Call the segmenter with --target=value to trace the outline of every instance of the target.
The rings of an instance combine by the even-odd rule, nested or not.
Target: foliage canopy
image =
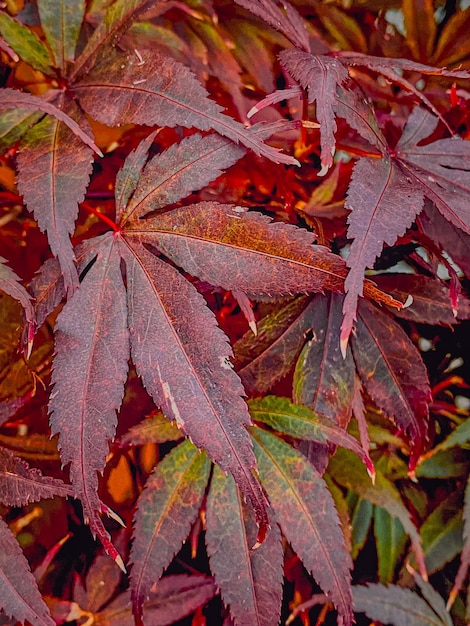
[[[463,624],[469,620],[468,569],[470,563],[469,408],[468,320],[470,316],[470,185],[469,8],[416,0],[377,3],[256,0],[10,1],[0,11],[0,220],[1,358],[0,422],[0,624],[202,624],[273,626],[280,623],[351,625],[355,619],[410,626]]]

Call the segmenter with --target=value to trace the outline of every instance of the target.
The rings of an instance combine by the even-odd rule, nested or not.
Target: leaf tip
[[[375,467],[374,466],[372,461],[368,456],[365,462],[366,464],[366,470],[368,474],[371,479],[372,485],[375,485],[376,475]]]
[[[414,300],[412,295],[410,294],[409,293],[405,302],[402,307],[404,310],[412,305]]]
[[[253,545],[252,550],[258,549],[264,542],[267,536],[268,531],[270,527],[269,523],[265,522],[261,522],[259,526],[255,544]]]
[[[320,170],[317,174],[317,176],[321,177],[325,176],[328,173],[330,165],[322,162],[322,166]]]
[[[248,120],[262,109],[258,108],[258,105],[254,105],[248,112],[247,115]]]
[[[123,561],[122,557],[118,554],[117,554],[114,560],[118,566],[124,574],[127,574],[127,570]]]
[[[114,520],[125,529],[126,525],[122,518],[109,507],[101,502],[101,511]]]
[[[350,332],[349,331],[346,333],[342,332],[340,339],[340,348],[343,359],[346,359],[347,350]]]

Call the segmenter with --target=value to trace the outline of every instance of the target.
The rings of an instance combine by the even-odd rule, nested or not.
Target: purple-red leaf
[[[27,93],[8,88],[2,88],[2,98],[0,101],[0,109],[14,109],[18,108],[45,112],[67,125],[71,131],[100,156],[103,156],[100,150],[93,141],[71,117],[55,106],[51,103],[43,99]]]
[[[31,297],[24,287],[21,285],[19,276],[6,264],[6,259],[0,256],[0,290],[1,290],[18,301],[22,306],[25,312],[26,319],[29,323],[33,323],[35,318],[33,306],[31,302]]]
[[[50,498],[57,495],[62,496],[69,496],[74,495],[73,489],[61,480],[47,476],[43,476],[40,471],[34,468],[30,468],[27,463],[7,450],[0,448],[0,501],[8,506],[23,506],[31,502],[37,501],[43,498]]]
[[[362,66],[380,73],[384,70],[394,70],[397,75],[397,82],[400,76],[396,70],[401,70],[414,72],[418,72],[425,75],[442,76],[455,79],[459,78],[466,79],[470,78],[470,73],[466,70],[461,70],[455,69],[447,70],[446,68],[430,66],[407,59],[401,58],[395,58],[379,57],[352,51],[334,52],[334,56],[341,59],[345,64],[353,66]]]
[[[216,178],[226,169],[232,165],[244,155],[246,150],[223,137],[214,134],[203,137],[199,134],[195,134],[172,146],[164,152],[156,156],[148,163],[143,171],[134,193],[124,212],[123,220],[131,219],[135,220],[152,211],[181,200],[195,190],[203,187]]]
[[[217,326],[215,317],[207,307],[203,298],[189,282],[173,267],[157,258],[137,242],[131,241],[129,247],[122,243],[122,255],[126,262],[132,357],[138,373],[150,395],[168,418],[173,419],[198,447],[203,447],[214,462],[233,475],[244,496],[248,498],[255,510],[261,533],[265,532],[268,524],[266,499],[254,474],[256,463],[249,435],[245,428],[251,421],[246,404],[242,398],[244,392],[240,380],[233,370],[230,360],[232,352],[225,336]]]
[[[385,586],[380,584],[372,584],[365,586],[354,586],[353,591],[355,612],[365,613],[369,618],[397,626],[452,626],[452,621],[449,615],[444,616],[445,610],[441,615],[437,614],[429,604],[420,596],[411,590],[394,585]]]
[[[312,305],[307,297],[300,297],[287,304],[277,311],[263,318],[257,325],[257,337],[250,331],[234,344],[234,366],[248,391],[257,391],[263,393],[270,389],[274,383],[288,373],[301,350],[304,335],[310,328],[310,312]]]
[[[344,65],[336,59],[324,55],[316,56],[300,50],[290,49],[281,52],[280,57],[283,66],[308,92],[308,102],[316,102],[316,117],[321,126],[321,156],[323,171],[327,170],[333,163],[333,157],[336,145],[335,134],[337,128],[334,113],[334,108],[337,98],[337,91],[349,78],[348,72]]]
[[[418,145],[431,134],[437,126],[438,120],[426,110],[416,107],[410,116],[401,138],[396,147],[395,153],[412,185],[434,202],[438,209],[446,219],[463,231],[470,235],[470,210],[468,200],[470,192],[470,147],[468,142],[457,137],[442,139],[423,145]],[[401,205],[400,216],[404,213]]]
[[[256,444],[255,449],[262,483],[266,490],[278,521],[285,536],[306,567],[337,608],[341,622],[348,626],[353,623],[350,569],[353,568],[351,558],[347,550],[332,497],[324,481],[314,468],[302,454],[274,435],[259,428],[251,427],[251,433]]]
[[[182,438],[183,435],[174,422],[170,422],[160,411],[157,414],[144,420],[133,427],[120,438],[118,442],[120,446],[136,446],[143,445],[147,443],[163,443],[169,441],[176,441]]]
[[[401,428],[408,435],[411,450],[410,469],[413,469],[422,450],[426,434],[431,394],[427,370],[418,351],[400,326],[389,316],[363,300],[359,306],[356,332],[352,339],[352,347],[357,369],[366,390],[377,406]]]
[[[63,277],[60,265],[56,258],[52,258],[45,261],[31,281],[29,289],[34,298],[34,308],[37,327],[40,328],[48,316],[60,303],[66,294]]]
[[[342,297],[336,293],[328,296],[317,296],[309,308],[310,314],[308,318],[312,336],[305,345],[297,362],[294,378],[293,398],[295,402],[309,406],[312,410],[330,419],[339,426],[345,429],[351,416],[351,412],[354,383],[354,365],[352,354],[348,351],[344,360],[341,354],[338,340],[340,324],[342,319],[341,310]]]
[[[347,196],[346,208],[350,209],[348,234],[353,240],[347,262],[350,270],[344,286],[347,293],[343,306],[344,318],[341,330],[341,341],[347,341],[356,317],[357,299],[363,292],[364,271],[366,267],[371,267],[385,244],[393,245],[398,237],[406,231],[422,208],[424,200],[423,192],[401,169],[392,159],[385,157],[380,159],[362,158],[355,165]],[[399,205],[399,219],[397,219],[397,201]]]
[[[419,217],[417,221],[419,226],[432,241],[442,249],[446,251],[459,266],[468,278],[470,275],[470,235],[455,226],[444,218],[430,201],[426,202],[424,210]]]
[[[130,199],[134,193],[141,177],[142,171],[147,160],[149,151],[158,131],[154,131],[138,144],[138,145],[128,156],[122,168],[117,172],[115,187],[116,217],[116,222],[120,223]]]
[[[274,0],[236,0],[237,3],[252,13],[283,34],[296,46],[308,52],[310,49],[309,36],[304,22],[296,10],[287,2],[282,2],[284,11],[279,8]]]
[[[18,187],[28,207],[34,214],[42,231],[46,232],[52,252],[59,260],[64,278],[66,289],[72,293],[78,286],[78,277],[74,262],[74,255],[70,239],[78,213],[78,204],[83,200],[91,172],[93,157],[91,150],[80,141],[64,123],[51,117],[47,117],[27,131],[23,139],[22,147],[18,155]],[[87,127],[86,120],[77,107],[62,95],[60,105],[73,117],[78,118],[82,127]]]
[[[329,290],[342,291],[347,273],[344,261],[325,247],[313,245],[314,235],[306,230],[280,222],[273,223],[270,218],[239,206],[224,205],[211,202],[205,202],[195,205],[179,208],[165,214],[135,224],[125,233],[152,244],[189,273],[211,284],[220,286],[227,290],[243,291],[250,296],[278,296],[306,292]]]
[[[384,274],[373,277],[378,286],[388,293],[392,294],[399,300],[405,302],[410,294],[413,299],[412,304],[398,311],[394,311],[394,314],[409,321],[434,325],[456,324],[457,319],[470,319],[470,300],[462,294],[459,298],[457,316],[454,315],[451,304],[449,287],[440,280],[421,275],[404,273],[402,274]]]
[[[221,107],[207,97],[207,92],[188,68],[172,58],[155,50],[151,52],[142,51],[142,61],[134,54],[125,55],[114,53],[107,55],[104,62],[95,69],[73,88],[80,98],[80,103],[92,117],[109,125],[119,125],[125,123],[152,125],[195,127],[201,130],[213,130],[237,143],[241,143],[255,152],[279,163],[298,164],[295,159],[266,144],[254,133],[223,113]],[[106,107],[101,106],[106,100]]]
[[[29,565],[22,551],[15,538],[4,521],[0,518],[0,608],[15,619],[23,623],[27,620],[32,624],[39,626],[54,626],[55,622],[51,618],[47,606],[41,596],[34,578],[30,570]]]
[[[212,578],[198,575],[175,575],[162,578],[151,593],[148,601],[143,605],[144,624],[158,624],[158,626],[167,626],[185,617],[210,600],[216,594],[216,588]],[[99,626],[135,626],[135,621],[131,609],[130,592],[127,591],[120,595],[103,610],[95,616],[94,625]]]
[[[331,294],[327,296],[317,295],[312,304],[309,319],[312,337],[305,345],[296,364],[293,383],[293,398],[295,402],[309,406],[313,410],[338,425],[345,430],[351,417],[354,383],[354,364],[351,352],[347,351],[345,357],[341,354],[339,337],[342,318],[341,307],[344,298],[338,294]],[[309,458],[322,475],[325,471],[328,461],[328,454],[335,451],[334,439],[327,447],[314,443],[309,446]]]
[[[271,626],[279,623],[282,595],[282,578],[283,550],[278,525],[272,527],[264,543],[255,549],[257,531],[253,514],[243,503],[243,499],[231,475],[226,475],[216,466],[212,477],[206,511],[206,542],[211,570],[225,604],[230,607],[230,612],[235,626]]]
[[[139,498],[134,520],[133,543],[129,561],[132,565],[131,586],[133,609],[136,615],[141,616],[143,604],[149,596],[151,588],[159,579],[186,538],[199,510],[209,476],[210,464],[207,456],[186,440],[171,452],[159,463],[147,482],[144,490]]]
[[[346,52],[338,52],[333,55],[340,59],[345,65],[356,66],[362,66],[379,74],[385,77],[391,82],[397,84],[412,93],[428,107],[444,124],[450,130],[451,130],[443,116],[424,93],[411,82],[403,77],[402,72],[404,71],[419,72],[426,75],[435,75],[444,76],[455,80],[459,78],[464,79],[468,79],[470,75],[469,71],[449,70],[442,68],[434,67],[415,62],[408,59],[404,59],[377,57],[356,52]]]
[[[98,472],[102,472],[106,461],[109,441],[114,437],[117,419],[116,412],[122,401],[127,373],[129,353],[126,307],[126,294],[120,270],[120,260],[113,235],[107,233],[95,248],[97,257],[93,267],[89,270],[79,288],[66,304],[57,318],[55,331],[56,351],[52,380],[54,388],[50,398],[50,421],[52,434],[59,433],[59,445],[63,465],[71,463],[70,474],[75,493],[82,501],[85,518],[89,520],[92,532],[97,533],[107,549],[112,550],[108,537],[98,513],[101,507],[97,492],[98,486]]]

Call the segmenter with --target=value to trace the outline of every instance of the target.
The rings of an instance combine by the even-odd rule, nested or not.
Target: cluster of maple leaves
[[[272,136],[305,133],[309,119],[278,119],[247,126],[223,112],[190,69],[166,52],[116,45],[146,10],[164,14],[167,3],[116,0],[84,43],[85,4],[37,0],[42,37],[4,11],[0,13],[1,48],[14,62],[19,57],[44,76],[50,90],[40,95],[4,87],[0,101],[5,145],[21,145],[16,155],[17,187],[53,252],[26,289],[4,258],[0,266],[0,288],[22,304],[25,314],[24,350],[29,357],[37,328],[61,305],[54,327],[54,355],[49,404],[51,435],[57,434],[61,461],[70,468],[70,485],[32,469],[8,451],[0,449],[3,504],[13,507],[56,495],[79,498],[89,528],[124,571],[126,567],[103,522],[101,514],[116,515],[100,500],[98,489],[123,402],[130,361],[155,405],[178,427],[167,439],[180,442],[157,465],[137,501],[129,560],[132,603],[136,620],[152,619],[152,589],[185,540],[204,503],[206,515],[206,546],[215,582],[235,624],[276,624],[281,610],[283,557],[282,533],[347,625],[353,623],[353,604],[374,619],[381,593],[372,608],[361,588],[351,589],[352,564],[333,499],[322,474],[336,445],[352,450],[364,463],[372,479],[376,471],[370,458],[364,394],[401,429],[409,450],[409,469],[415,470],[427,435],[431,391],[427,371],[418,350],[393,316],[422,323],[452,324],[470,316],[469,302],[461,292],[457,272],[442,251],[447,249],[464,274],[469,278],[470,220],[470,150],[468,142],[456,135],[432,101],[405,76],[409,73],[466,81],[469,72],[434,68],[414,61],[327,50],[316,53],[306,21],[292,5],[271,0],[236,0],[239,4],[282,34],[289,43],[278,56],[290,86],[272,93],[250,110],[250,117],[277,103],[302,98],[305,112],[313,103],[320,134],[321,175],[335,170],[337,120],[346,121],[359,154],[346,193],[350,247],[346,260],[318,242],[315,233],[242,206],[212,200],[184,202],[192,193],[208,186],[250,151],[281,166],[296,168],[302,160],[266,143]],[[151,131],[126,158],[114,181],[115,217],[100,215],[108,230],[75,243],[72,237],[99,150],[86,117],[108,126],[135,125],[196,130],[158,154],[152,154],[158,131]],[[0,607],[18,620],[41,624],[55,624],[18,545],[4,522],[0,520],[0,578],[9,592],[0,592]],[[432,275],[398,274],[363,279],[385,246],[392,246],[413,226],[416,236],[450,272],[450,288]],[[366,94],[367,76],[385,78],[415,100],[395,142]],[[205,283],[234,294],[251,330],[232,347],[197,286]],[[394,504],[393,512],[410,536],[421,577],[427,574],[418,532],[407,510]],[[264,394],[293,369],[293,400],[268,396],[246,402],[245,394]],[[146,421],[129,433],[127,445],[160,440]],[[280,301],[282,305],[257,321],[250,302]],[[417,576],[422,593],[435,612],[445,615],[433,589]],[[197,582],[199,606],[216,593],[211,579]],[[470,558],[467,541],[454,591],[462,584]],[[359,441],[345,431],[353,414],[359,424]],[[19,406],[14,399],[3,411],[5,423]],[[408,606],[411,601],[396,587],[396,602]],[[15,555],[14,570],[3,554]],[[239,557],[226,561],[226,550]]]

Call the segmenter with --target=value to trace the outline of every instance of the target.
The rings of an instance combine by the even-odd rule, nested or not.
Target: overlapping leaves
[[[372,145],[371,157],[361,157],[356,164],[347,194],[346,208],[350,209],[348,235],[353,240],[347,262],[350,271],[345,285],[344,318],[341,330],[341,342],[343,353],[356,319],[358,297],[363,293],[364,270],[372,265],[385,244],[392,245],[413,223],[423,208],[425,199],[429,199],[446,219],[467,234],[470,217],[465,199],[468,195],[469,185],[470,154],[467,143],[456,137],[430,142],[428,138],[433,134],[440,119],[450,129],[441,114],[429,100],[396,70],[468,79],[468,72],[435,68],[404,59],[385,59],[357,53],[346,53],[315,55],[298,40],[288,34],[292,27],[292,7],[284,14],[273,0],[255,0],[241,3],[286,35],[298,47],[282,51],[280,55],[281,62],[289,73],[307,92],[308,101],[316,104],[316,116],[321,125],[322,173],[332,166],[336,145],[336,116],[346,119],[349,125]],[[382,133],[370,104],[354,87],[348,68],[359,66],[379,74],[410,92],[432,112],[417,106],[408,119],[399,143],[392,148]],[[267,105],[287,97],[298,96],[298,91],[292,90],[292,94],[282,93],[270,95],[265,102],[252,110],[257,111]],[[296,21],[302,20],[297,13]],[[276,15],[275,22],[270,12]]]
[[[278,622],[282,596],[281,570],[283,553],[277,524],[324,591],[328,594],[347,624],[351,618],[350,564],[332,498],[324,481],[301,453],[282,440],[282,434],[324,441],[336,440],[336,432],[303,407],[294,405],[285,399],[273,398],[249,403],[253,419],[273,427],[276,435],[258,427],[251,428],[262,485],[268,494],[273,510],[273,527],[262,545],[256,543],[257,530],[252,510],[246,506],[233,478],[215,467],[210,483],[206,506],[206,541],[211,570],[224,602],[229,608],[234,623],[267,625]],[[134,522],[135,536],[131,557],[133,564],[131,583],[132,592],[139,608],[148,594],[152,584],[167,566],[181,545],[202,504],[209,468],[207,457],[198,453],[195,447],[187,441],[178,446],[156,467],[140,497]],[[343,434],[344,444],[362,453],[354,439]]]
[[[46,74],[58,74],[69,90],[50,89],[47,95],[52,101],[7,89],[3,91],[1,107],[40,110],[53,115],[55,119],[48,117],[29,128],[35,119],[12,116],[4,119],[4,132],[13,142],[22,136],[22,146],[18,160],[18,185],[28,208],[33,211],[41,229],[46,231],[51,249],[60,262],[67,290],[72,292],[79,286],[70,239],[78,213],[78,204],[83,200],[91,171],[92,154],[83,141],[100,152],[90,139],[85,113],[107,125],[136,124],[194,127],[204,130],[213,130],[277,162],[296,163],[295,159],[265,144],[260,136],[224,114],[221,107],[209,98],[206,91],[189,69],[167,55],[124,53],[117,51],[113,45],[149,3],[141,0],[133,3],[117,2],[111,5],[83,51],[77,52],[85,5],[60,2],[56,8],[48,1],[39,2],[39,12],[50,51],[30,29],[6,14],[1,13],[0,32],[25,61]],[[68,96],[73,92],[79,99],[79,105]],[[82,142],[73,136],[70,130],[78,135]],[[103,108],[103,98],[108,105]]]

